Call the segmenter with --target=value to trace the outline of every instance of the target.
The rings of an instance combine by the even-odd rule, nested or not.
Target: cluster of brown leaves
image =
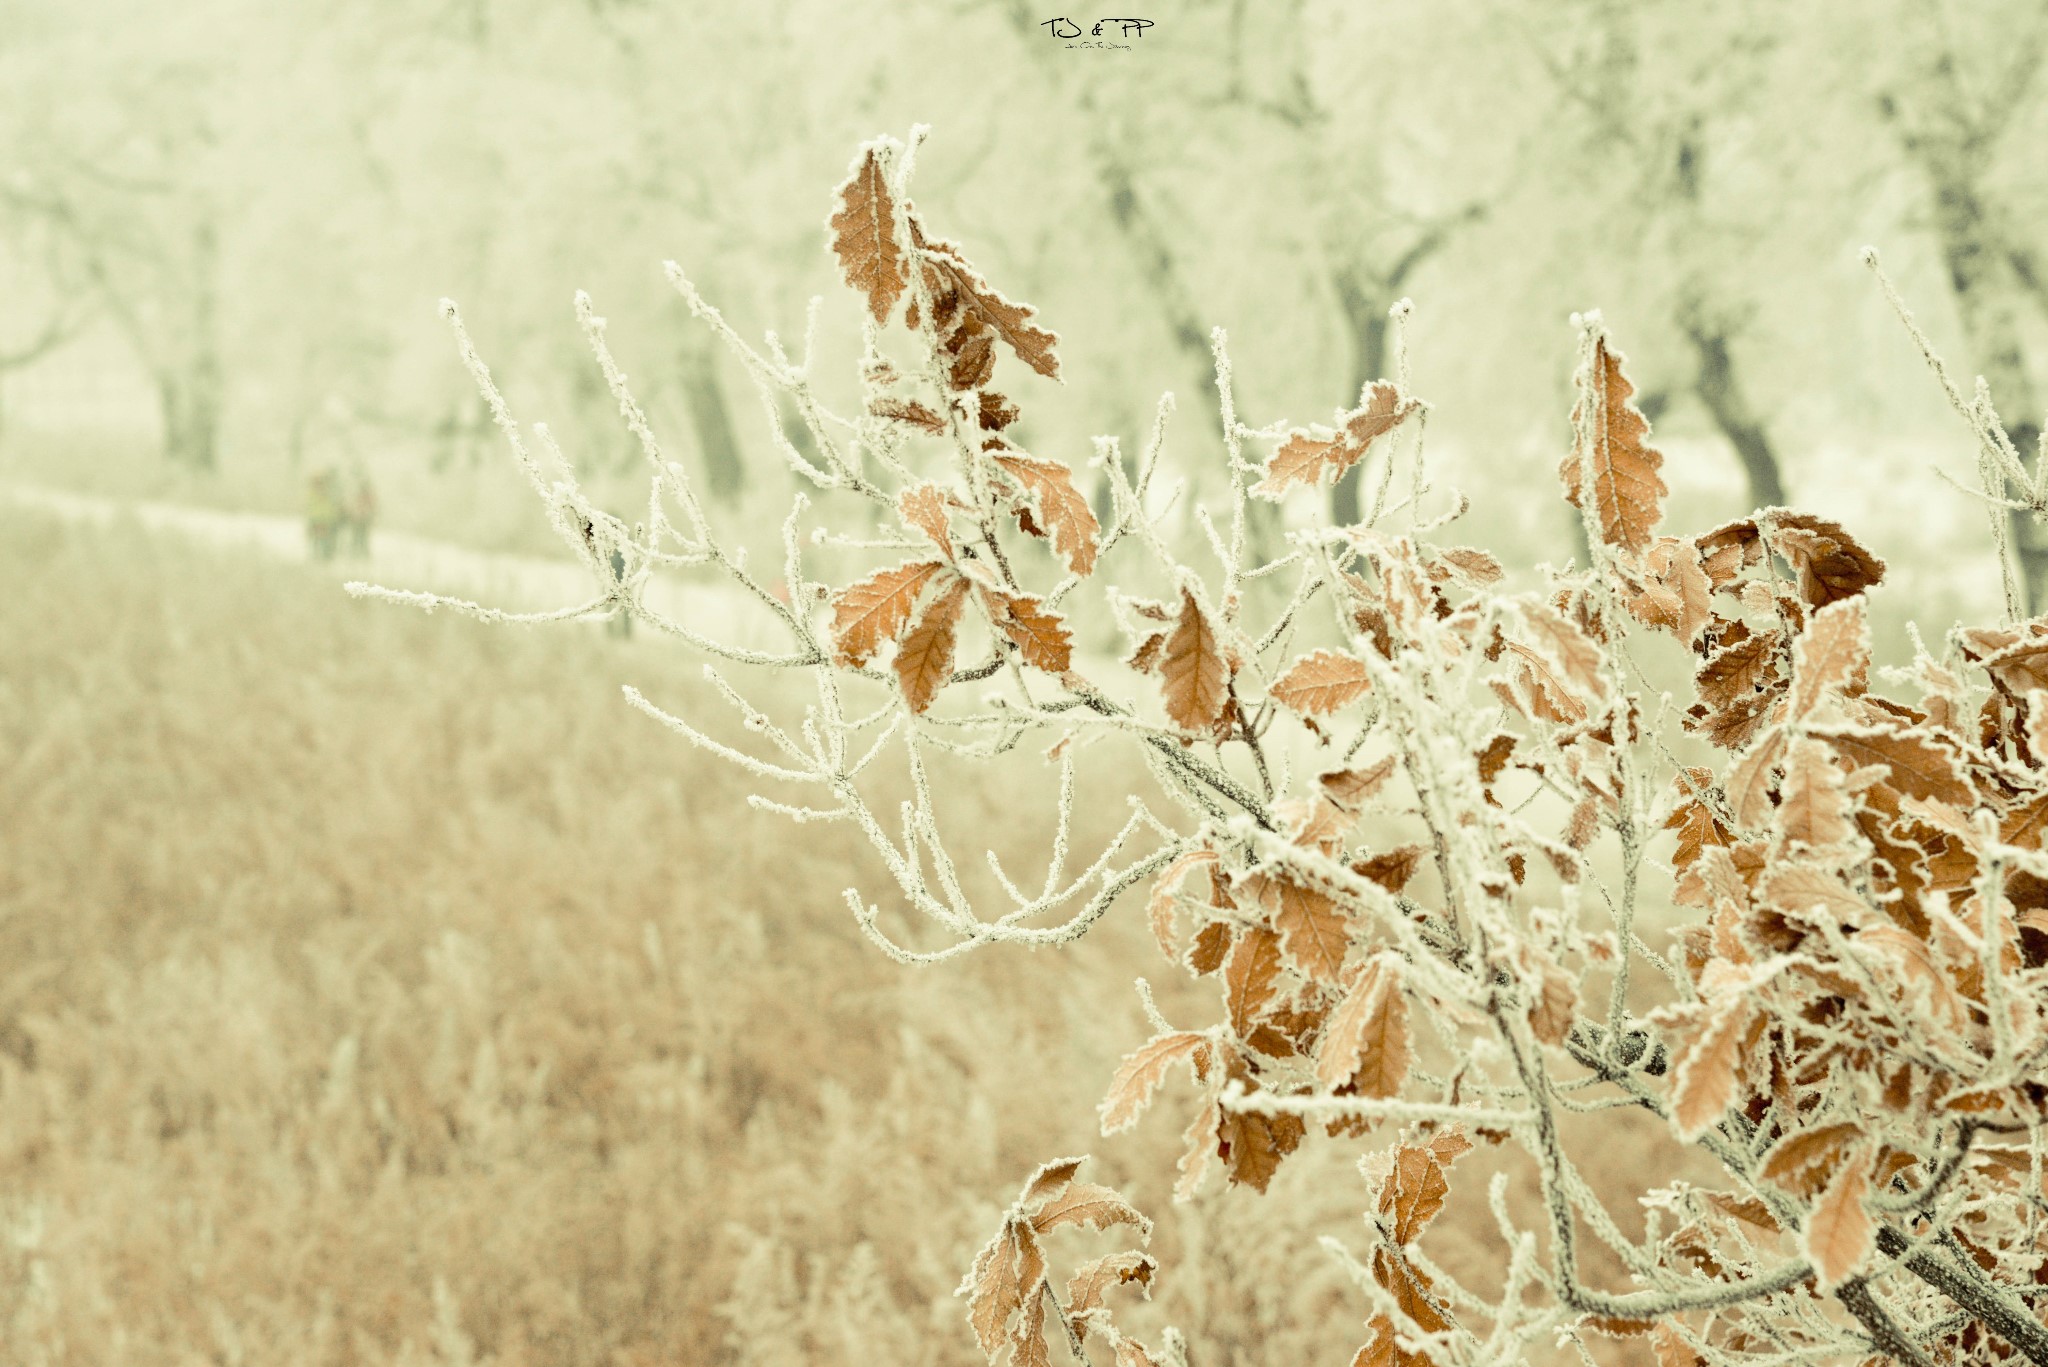
[[[1873,692],[1866,595],[1884,580],[1884,564],[1835,522],[1775,507],[1694,536],[1663,532],[1665,481],[1624,361],[1597,325],[1588,328],[1561,485],[1586,522],[1594,564],[1539,591],[1508,593],[1501,565],[1484,551],[1361,527],[1338,529],[1322,581],[1343,629],[1267,676],[1251,631],[1238,593],[1217,602],[1181,567],[1167,602],[1125,597],[1131,667],[1157,691],[1153,743],[1171,752],[1244,746],[1268,780],[1260,738],[1290,717],[1327,757],[1297,791],[1239,802],[1261,834],[1212,820],[1190,835],[1153,883],[1147,914],[1163,953],[1219,990],[1220,1021],[1204,1029],[1165,1029],[1123,1060],[1100,1107],[1105,1134],[1130,1127],[1183,1065],[1201,1097],[1186,1132],[1176,1191],[1191,1194],[1216,1159],[1231,1182],[1263,1191],[1317,1116],[1329,1137],[1361,1138],[1418,1083],[1418,1015],[1528,1041],[1591,1082],[1650,1086],[1680,1139],[1734,1135],[1762,1164],[1729,1190],[1664,1193],[1681,1224],[1653,1256],[1690,1277],[1741,1281],[1776,1247],[1810,1263],[1809,1295],[1866,1275],[1884,1222],[1948,1190],[2011,1191],[2040,1180],[2025,1151],[1971,1143],[2048,1123],[2048,1088],[2032,1077],[2048,1049],[2048,620],[1958,633],[1947,664],[1921,654],[1910,703]],[[891,367],[870,364],[870,416],[953,443],[961,482],[917,484],[897,501],[905,531],[935,549],[838,591],[830,629],[838,664],[862,670],[888,649],[907,706],[923,714],[952,679],[970,606],[996,652],[1045,672],[1100,709],[1103,690],[1073,672],[1072,630],[1050,605],[1095,568],[1104,535],[1068,466],[1014,445],[1015,404],[991,388],[998,342],[1038,375],[1057,378],[1056,340],[897,199],[880,144],[863,147],[831,220],[833,252],[879,324],[901,317],[928,352],[927,395],[906,398]],[[1703,915],[1681,938],[1692,994],[1628,1025],[1641,1047],[1629,1056],[1582,1008],[1583,984],[1641,946],[1536,906],[1538,888],[1587,884],[1603,831],[1639,850],[1648,792],[1639,755],[1685,747],[1724,757],[1678,769],[1660,815],[1675,840],[1667,898]],[[1042,1363],[1047,1296],[1075,1336],[1095,1332],[1131,1365],[1154,1359],[1111,1326],[1099,1290],[1152,1273],[1142,1253],[1092,1263],[1056,1298],[1038,1238],[1061,1223],[1144,1223],[1114,1194],[1072,1184],[1075,1159],[1035,1176],[968,1278],[974,1325],[989,1355]],[[1372,1273],[1407,1321],[1377,1315],[1357,1361],[1376,1367],[1430,1362],[1420,1342],[1454,1328],[1444,1301],[1403,1253],[1441,1207],[1466,1131],[1430,1123],[1380,1157]],[[1277,500],[1343,475],[1424,408],[1392,381],[1376,381],[1331,429],[1287,431],[1251,493]],[[1622,645],[1636,632],[1665,636],[1692,657],[1693,696],[1672,735],[1651,736]],[[1732,1303],[1675,1331],[1670,1317],[1590,1316],[1582,1327],[1653,1338],[1662,1362],[1692,1363],[1694,1341],[1740,1353],[1767,1342]],[[1985,1269],[2023,1267],[2048,1286],[2048,1245],[2028,1222],[1970,1205],[1952,1235]],[[1063,588],[1027,594],[1002,546],[1012,524],[1063,562]],[[1443,737],[1378,726],[1382,709],[1439,720]],[[1469,1066],[1460,1062],[1430,1101],[1456,1110]],[[1551,817],[1519,815],[1539,791],[1568,798]],[[1509,933],[1471,938],[1474,902]],[[1971,1322],[1939,1345],[1955,1353],[1982,1340]],[[1443,985],[1480,983],[1484,1007]]]
[[[1054,1287],[1041,1239],[1064,1225],[1105,1230],[1128,1224],[1138,1232],[1141,1242],[1149,1241],[1152,1224],[1111,1188],[1074,1180],[1086,1156],[1046,1162],[1026,1183],[992,1240],[980,1250],[959,1290],[970,1302],[970,1319],[983,1350],[994,1364],[1007,1357],[1011,1367],[1049,1367],[1051,1360],[1046,1331],[1046,1309],[1049,1302],[1068,1335],[1070,1346],[1080,1348],[1091,1334],[1111,1347],[1117,1367],[1160,1367],[1161,1359],[1118,1327],[1107,1304],[1107,1293],[1118,1286],[1135,1285],[1142,1296],[1148,1294],[1156,1263],[1150,1255],[1134,1249],[1107,1254],[1083,1264],[1068,1278],[1064,1299]]]
[[[1020,415],[1015,403],[989,387],[999,340],[1034,373],[1057,379],[1056,335],[1034,324],[1031,306],[1013,303],[986,283],[955,243],[928,236],[916,211],[892,193],[881,144],[863,146],[830,219],[831,245],[848,283],[867,297],[874,321],[887,324],[906,295],[903,325],[918,334],[928,321],[936,346],[936,399],[945,411],[892,392],[902,380],[886,362],[871,368],[871,415],[935,436],[949,436],[983,462],[982,495],[929,483],[903,493],[897,508],[906,529],[927,538],[941,554],[880,570],[834,596],[831,632],[839,664],[862,668],[888,643],[895,644],[894,671],[911,710],[923,713],[953,676],[959,628],[968,603],[976,605],[998,650],[1014,650],[1024,663],[1058,676],[1069,671],[1072,638],[1060,615],[1046,607],[1044,596],[1023,593],[986,517],[999,508],[1028,536],[1045,541],[1075,577],[1094,571],[1100,523],[1066,463],[1020,450],[1002,434]],[[921,313],[913,270],[929,309]]]

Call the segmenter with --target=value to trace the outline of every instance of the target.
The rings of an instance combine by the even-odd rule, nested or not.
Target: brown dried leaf
[[[994,462],[1016,481],[1034,505],[1035,520],[1074,575],[1086,576],[1093,570],[1098,551],[1099,524],[1087,500],[1074,486],[1071,469],[1060,461],[1010,452],[994,455]]]
[[[1575,436],[1574,447],[1559,469],[1568,500],[1576,507],[1589,490],[1602,542],[1636,551],[1646,550],[1662,514],[1661,501],[1668,491],[1658,472],[1664,457],[1647,443],[1649,424],[1632,402],[1635,387],[1624,371],[1624,358],[1602,336],[1596,340],[1590,367],[1583,367],[1574,380],[1581,394],[1572,416]],[[1590,399],[1594,406],[1593,422],[1585,412]]]
[[[1054,675],[1065,674],[1071,667],[1072,638],[1063,618],[1043,608],[1041,598],[1024,595],[996,594],[999,609],[991,614],[996,625],[1005,637],[1017,645],[1025,663]]]
[[[1099,1108],[1102,1133],[1109,1136],[1131,1127],[1149,1104],[1157,1088],[1173,1065],[1185,1061],[1195,1068],[1208,1043],[1206,1036],[1195,1032],[1177,1031],[1156,1036],[1127,1056],[1120,1065]]]
[[[1215,866],[1219,857],[1216,851],[1204,848],[1188,851],[1178,856],[1155,880],[1148,902],[1148,921],[1163,953],[1169,958],[1178,958],[1180,951],[1173,930],[1176,904],[1182,882],[1198,867]]]
[[[1922,730],[1885,725],[1808,727],[1809,734],[1825,739],[1853,769],[1880,765],[1886,772],[1886,782],[1903,794],[1967,809],[1975,805],[1974,795],[1960,768],[1956,755],[1938,735]]]
[[[1067,1284],[1067,1306],[1070,1317],[1079,1316],[1104,1303],[1104,1294],[1113,1286],[1135,1283],[1147,1294],[1158,1264],[1150,1255],[1134,1250],[1125,1250],[1095,1259],[1081,1266]]]
[[[909,281],[901,247],[895,236],[894,203],[878,153],[879,142],[862,145],[848,179],[837,190],[838,211],[828,221],[833,234],[831,246],[849,286],[866,293],[875,322],[885,323]]]
[[[1388,1233],[1393,1242],[1402,1246],[1414,1242],[1442,1210],[1449,1194],[1445,1160],[1435,1148],[1404,1144],[1396,1150],[1378,1191],[1377,1210],[1388,1219]]]
[[[1314,485],[1326,475],[1340,476],[1364,456],[1373,440],[1393,430],[1421,407],[1420,401],[1402,396],[1397,386],[1387,381],[1377,381],[1368,387],[1361,406],[1342,417],[1342,425],[1333,439],[1319,441],[1303,429],[1295,429],[1269,459],[1265,478],[1251,491],[1259,496],[1278,499],[1292,484]]]
[[[1855,1274],[1874,1245],[1875,1226],[1862,1201],[1871,1184],[1872,1156],[1866,1147],[1844,1162],[1811,1211],[1803,1237],[1805,1252],[1814,1265],[1822,1290],[1834,1287]]]
[[[1180,618],[1165,644],[1158,668],[1168,717],[1185,730],[1208,731],[1220,717],[1228,694],[1229,672],[1217,632],[1189,590],[1183,589]]]
[[[1352,872],[1398,895],[1418,870],[1425,848],[1418,844],[1406,844],[1370,857],[1353,865]]]
[[[1727,644],[1704,662],[1695,676],[1695,687],[1702,701],[1716,709],[1730,706],[1766,690],[1776,681],[1776,663],[1782,640],[1781,632],[1773,631],[1755,635],[1746,635]]]
[[[1790,706],[1793,719],[1803,720],[1812,715],[1826,697],[1835,694],[1859,692],[1867,683],[1870,649],[1866,612],[1860,596],[1832,603],[1811,615],[1807,630],[1795,644],[1795,664]]]
[[[1334,712],[1366,693],[1371,685],[1365,663],[1345,652],[1322,648],[1295,661],[1272,686],[1272,697],[1283,705],[1308,715],[1326,715]]]
[[[1856,1122],[1842,1121],[1790,1134],[1779,1140],[1766,1154],[1758,1171],[1761,1177],[1802,1198],[1810,1198],[1821,1189],[1844,1155],[1863,1135]]]
[[[1440,572],[1472,587],[1484,587],[1499,581],[1505,575],[1499,560],[1489,553],[1474,547],[1453,547],[1435,551],[1431,566],[1432,578]]]
[[[1320,774],[1317,781],[1322,792],[1334,803],[1349,810],[1357,811],[1375,795],[1393,773],[1396,763],[1395,757],[1389,756],[1369,766]]]
[[[1679,797],[1663,828],[1678,832],[1673,864],[1678,873],[1681,905],[1703,905],[1684,896],[1702,876],[1694,867],[1708,847],[1730,847],[1736,843],[1734,836],[1707,797],[1712,784],[1712,771],[1702,767],[1688,767],[1675,783]]]
[[[945,321],[953,309],[979,328],[992,329],[1028,367],[1048,378],[1059,378],[1059,363],[1055,351],[1059,337],[1033,322],[1034,307],[1010,301],[986,282],[966,259],[959,245],[940,238],[927,239],[915,214],[911,220],[913,244],[920,249],[927,269],[927,281],[934,293],[937,321]]]
[[[1578,625],[1544,603],[1525,602],[1523,606],[1527,640],[1551,667],[1554,674],[1568,681],[1579,698],[1587,700],[1597,699],[1604,695],[1605,685],[1600,672],[1602,657],[1598,646]]]
[[[1028,1207],[1057,1196],[1067,1188],[1087,1159],[1087,1155],[1046,1161],[1025,1183],[1019,1198],[1019,1206]]]
[[[1769,794],[1772,787],[1774,771],[1786,748],[1785,732],[1774,730],[1756,744],[1729,771],[1724,783],[1724,790],[1732,816],[1738,829],[1756,829],[1762,826],[1770,811]]]
[[[902,422],[934,435],[942,435],[946,430],[945,420],[937,413],[919,401],[879,396],[869,402],[868,411],[877,417]]]
[[[1267,1188],[1283,1157],[1297,1148],[1307,1129],[1299,1116],[1288,1114],[1267,1115],[1244,1111],[1222,1111],[1216,1130],[1220,1154],[1227,1165],[1231,1183],[1250,1186],[1263,1193]]]
[[[1013,423],[1019,415],[1019,409],[1002,395],[991,390],[984,390],[980,392],[977,420],[980,428],[987,431],[1001,431]]]
[[[1563,1045],[1578,1014],[1580,997],[1577,983],[1563,967],[1545,955],[1542,959],[1538,981],[1531,995],[1528,1017],[1534,1034],[1539,1041],[1555,1046]]]
[[[1045,1267],[1043,1254],[1031,1229],[1020,1221],[1007,1218],[995,1238],[976,1255],[963,1288],[969,1292],[969,1317],[984,1352],[993,1360],[1006,1337],[1009,1319],[1025,1306],[1026,1295],[1036,1298]]]
[[[1718,1002],[1697,1037],[1679,1055],[1673,1068],[1672,1118],[1682,1138],[1693,1139],[1716,1123],[1734,1100],[1742,1045],[1752,1014],[1752,1008],[1738,997]]]
[[[865,665],[885,642],[896,638],[907,624],[918,599],[933,577],[948,568],[942,561],[906,562],[878,572],[840,591],[833,600],[834,616],[831,631],[839,664],[857,667]]]
[[[1882,581],[1886,564],[1865,549],[1840,524],[1807,514],[1776,509],[1759,521],[1763,539],[1797,572],[1800,595],[1808,605],[1820,606],[1865,592]]]
[[[1179,1202],[1190,1199],[1197,1190],[1220,1143],[1219,1132],[1223,1122],[1223,1112],[1216,1096],[1212,1091],[1183,1134],[1183,1153],[1177,1164],[1177,1177],[1173,1198]]]
[[[1150,634],[1143,640],[1126,663],[1133,669],[1142,673],[1155,672],[1163,655],[1166,641],[1170,633],[1166,631],[1159,631]]]
[[[1867,924],[1873,911],[1858,894],[1843,884],[1839,876],[1827,868],[1780,858],[1770,862],[1758,883],[1758,896],[1767,904],[1808,923],[1824,918],[1833,923],[1845,923],[1854,928]]]
[[[1317,1052],[1316,1077],[1325,1087],[1336,1088],[1355,1080],[1357,1094],[1375,1099],[1398,1096],[1412,1060],[1405,995],[1399,990],[1398,971],[1382,957],[1375,957],[1357,977],[1331,1014]]]
[[[954,555],[948,520],[946,494],[938,484],[927,483],[905,491],[898,499],[898,510],[905,523],[926,535],[949,560]]]
[[[1076,1183],[1046,1203],[1032,1219],[1032,1228],[1041,1233],[1066,1225],[1082,1225],[1104,1231],[1114,1225],[1127,1224],[1137,1227],[1144,1238],[1149,1238],[1152,1223],[1114,1189],[1091,1183]]]
[[[1231,923],[1219,920],[1207,923],[1196,935],[1187,958],[1188,965],[1196,975],[1201,976],[1214,972],[1221,968],[1235,940],[1235,930]]]
[[[1340,907],[1323,892],[1286,880],[1274,880],[1278,895],[1272,918],[1286,956],[1301,974],[1317,984],[1335,984],[1348,946],[1349,922]]]
[[[957,639],[957,627],[969,585],[968,580],[956,576],[925,610],[915,627],[904,637],[893,663],[906,701],[913,712],[921,714],[929,708],[938,691],[951,677]]]
[[[1280,940],[1273,931],[1262,926],[1251,928],[1241,935],[1224,970],[1226,1005],[1231,1024],[1240,1037],[1250,1036],[1275,994],[1275,983],[1281,967]]]
[[[1827,746],[1818,741],[1802,739],[1790,746],[1774,826],[1781,838],[1790,844],[1819,848],[1837,845],[1850,839],[1854,829],[1850,820],[1856,805],[1849,794],[1843,772],[1832,759]]]

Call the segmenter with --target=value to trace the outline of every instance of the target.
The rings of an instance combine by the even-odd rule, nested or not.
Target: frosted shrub
[[[1068,464],[1017,444],[1014,374],[1059,378],[1058,337],[988,283],[911,205],[913,141],[864,145],[835,201],[829,246],[868,313],[858,413],[829,412],[803,362],[743,342],[672,264],[670,281],[750,371],[772,420],[785,399],[809,431],[808,456],[778,428],[774,449],[828,503],[794,500],[771,577],[726,542],[643,418],[586,298],[578,317],[651,473],[646,519],[630,528],[587,502],[542,427],[524,437],[452,312],[463,354],[553,524],[594,575],[589,602],[529,617],[357,584],[356,591],[516,621],[630,613],[695,650],[757,744],[731,749],[629,688],[632,705],[771,786],[750,800],[799,822],[853,823],[900,890],[894,909],[846,894],[860,931],[901,963],[930,964],[981,947],[1071,943],[1136,888],[1162,955],[1219,992],[1213,1021],[1162,1019],[1105,1083],[1104,1135],[1156,1118],[1186,1131],[1174,1189],[1184,1199],[1212,1173],[1259,1193],[1312,1132],[1361,1149],[1363,1227],[1322,1241],[1356,1282],[1363,1364],[1505,1364],[1546,1343],[1637,1338],[1663,1363],[2048,1361],[2048,1335],[2030,1299],[2048,1279],[2042,1063],[2048,1056],[2048,618],[1959,630],[1900,670],[1872,670],[1867,604],[1886,567],[1840,525],[1781,507],[1687,534],[1665,527],[1661,460],[1603,320],[1582,316],[1562,492],[1583,518],[1591,559],[1515,592],[1491,555],[1446,537],[1464,500],[1431,490],[1422,451],[1428,410],[1398,366],[1326,426],[1249,428],[1236,418],[1225,337],[1213,337],[1229,504],[1221,519],[1163,473],[1170,395],[1135,461],[1105,438],[1090,462],[1110,494],[1101,519]],[[1032,1175],[963,1280],[969,1330],[992,1361],[1185,1362],[1179,1334],[1132,1338],[1117,1313],[1157,1275],[1144,1214],[1061,1158]],[[1023,883],[994,859],[978,899],[928,767],[937,756],[1057,768],[1061,792],[1042,876]],[[1563,1133],[1645,1109],[1719,1174],[1643,1192],[1640,1237],[1601,1203]],[[1500,1237],[1499,1281],[1483,1292],[1458,1283],[1428,1252],[1463,1156],[1482,1144],[1526,1151],[1544,1196],[1525,1229],[1497,1175],[1483,1195]],[[649,577],[679,568],[723,577],[786,636],[773,652],[724,645],[647,602]],[[1251,499],[1324,507],[1328,481],[1363,463],[1370,497],[1357,525],[1312,524],[1265,548],[1248,530]],[[1991,503],[2025,472],[1981,393],[1970,403],[1942,376],[1982,444]],[[815,699],[774,715],[730,680],[766,669],[807,673]],[[1077,803],[1129,805],[1107,846],[1075,856],[1067,838]],[[1057,1231],[1073,1224],[1128,1235],[1127,1247],[1074,1267]],[[1095,746],[1145,767],[1124,793],[1075,774]],[[893,764],[910,786],[894,812],[871,806],[871,777]],[[1649,942],[1675,906],[1687,920],[1672,944]],[[1646,673],[1691,680],[1676,700]],[[1116,658],[1081,649],[1120,632]],[[866,570],[828,579],[817,560]]]

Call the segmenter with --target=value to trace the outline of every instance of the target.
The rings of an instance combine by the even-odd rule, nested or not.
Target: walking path
[[[593,599],[601,587],[587,568],[568,559],[488,552],[401,532],[379,530],[373,536],[369,558],[340,557],[325,563],[337,581],[362,580],[390,588],[458,597],[510,612],[550,611]],[[30,485],[0,485],[0,505],[105,527],[130,517],[146,528],[271,559],[313,564],[303,519],[153,501],[124,501]],[[748,649],[787,650],[787,636],[750,600],[729,585],[682,583],[671,578],[650,583],[646,596],[651,607],[713,639]]]

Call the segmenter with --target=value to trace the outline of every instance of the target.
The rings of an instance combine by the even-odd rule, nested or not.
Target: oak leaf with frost
[[[1151,1280],[1157,1269],[1157,1262],[1151,1255],[1135,1250],[1124,1250],[1094,1259],[1079,1268],[1067,1284],[1067,1307],[1079,1330],[1084,1322],[1080,1317],[1104,1303],[1104,1295],[1111,1287],[1136,1283],[1142,1294],[1149,1294]]]
[[[1792,718],[1803,721],[1812,715],[1829,694],[1859,692],[1867,681],[1870,647],[1866,610],[1860,596],[1835,602],[1815,612],[1794,647],[1794,667],[1790,706]]]
[[[1851,821],[1853,806],[1842,771],[1834,762],[1827,747],[1818,741],[1802,739],[1790,745],[1773,825],[1783,841],[1818,849],[1849,841],[1854,831]]]
[[[1044,608],[1039,597],[996,592],[990,595],[994,605],[991,612],[992,620],[1005,637],[1016,645],[1025,663],[1051,674],[1064,674],[1071,668],[1072,637],[1063,617]]]
[[[1526,629],[1526,646],[1547,664],[1552,676],[1567,681],[1574,697],[1585,700],[1595,700],[1605,695],[1605,682],[1601,674],[1602,657],[1599,648],[1580,626],[1548,605],[1525,600],[1522,604],[1522,616]],[[1525,642],[1511,642],[1510,646],[1521,646]]]
[[[902,250],[895,236],[895,208],[878,151],[881,143],[869,143],[862,146],[849,176],[837,191],[838,210],[828,221],[833,233],[831,248],[849,285],[867,295],[871,313],[877,323],[885,323],[909,281]]]
[[[1809,1199],[1822,1189],[1845,1155],[1862,1137],[1861,1127],[1854,1122],[1842,1121],[1791,1133],[1783,1137],[1765,1153],[1759,1171],[1760,1176],[1796,1196]]]
[[[1014,1342],[1008,1331],[1009,1320],[1025,1307],[1025,1297],[1038,1298],[1045,1270],[1045,1258],[1029,1225],[1011,1217],[976,1257],[961,1288],[969,1297],[969,1318],[984,1353],[993,1361],[1005,1340]]]
[[[1405,1082],[1412,1058],[1405,998],[1399,987],[1397,970],[1382,956],[1375,956],[1356,976],[1330,1016],[1317,1052],[1316,1077],[1326,1087],[1335,1088],[1354,1081],[1360,1096],[1378,1099],[1396,1096]]]
[[[901,422],[933,435],[942,435],[946,430],[946,423],[942,416],[919,401],[883,396],[870,401],[868,411],[876,417]]]
[[[1603,543],[1639,552],[1647,548],[1662,514],[1661,502],[1668,490],[1658,472],[1664,457],[1647,443],[1649,424],[1631,400],[1636,388],[1626,375],[1623,357],[1601,336],[1596,338],[1590,363],[1574,378],[1581,395],[1573,410],[1574,446],[1559,468],[1568,501],[1577,508],[1587,492],[1591,493],[1595,524]],[[1600,420],[1586,412],[1590,400]]]
[[[1091,1183],[1074,1183],[1049,1199],[1032,1218],[1032,1228],[1041,1234],[1064,1225],[1081,1225],[1102,1231],[1120,1224],[1129,1224],[1138,1228],[1142,1236],[1149,1239],[1151,1222],[1134,1208],[1124,1197],[1110,1188]]]
[[[1741,996],[1731,994],[1713,1003],[1698,1034],[1678,1056],[1673,1067],[1672,1118],[1681,1137],[1691,1141],[1719,1120],[1735,1098],[1741,1057],[1741,1047],[1754,1010]]]
[[[1358,810],[1375,795],[1393,773],[1396,763],[1395,756],[1389,756],[1370,765],[1320,774],[1317,780],[1319,788],[1332,802],[1351,810]]]
[[[1297,1148],[1306,1132],[1305,1124],[1299,1116],[1283,1113],[1269,1115],[1257,1112],[1229,1110],[1221,1112],[1215,1133],[1219,1154],[1225,1162],[1231,1183],[1250,1186],[1262,1193],[1266,1190],[1282,1159]]]
[[[1391,850],[1385,851],[1354,863],[1351,867],[1354,873],[1394,894],[1399,894],[1419,869],[1425,848],[1418,844],[1405,844]]]
[[[1272,685],[1271,694],[1276,701],[1298,712],[1319,716],[1333,713],[1366,693],[1370,687],[1370,678],[1363,662],[1343,651],[1319,649],[1296,660]]]
[[[1092,572],[1098,553],[1099,523],[1086,498],[1074,486],[1071,469],[1061,461],[1011,451],[994,455],[994,462],[1022,488],[1038,534],[1046,538],[1075,575],[1085,576]]]
[[[1205,1035],[1188,1031],[1178,1031],[1157,1035],[1127,1056],[1120,1065],[1099,1108],[1102,1132],[1106,1137],[1133,1126],[1148,1105],[1158,1086],[1175,1064],[1185,1062],[1198,1073],[1205,1071],[1209,1042]]]
[[[1059,336],[1033,322],[1034,306],[1013,302],[989,285],[966,258],[959,245],[937,237],[926,239],[920,219],[911,215],[912,241],[924,263],[928,287],[942,299],[935,301],[935,311],[942,320],[950,314],[973,320],[976,332],[985,327],[1001,338],[1025,365],[1047,378],[1058,379],[1060,370],[1056,352]]]
[[[1385,380],[1373,382],[1367,389],[1360,407],[1341,416],[1335,437],[1319,440],[1303,429],[1294,429],[1268,460],[1265,478],[1250,491],[1264,498],[1278,498],[1293,484],[1315,485],[1326,475],[1340,477],[1363,457],[1374,440],[1392,431],[1422,407],[1420,401],[1403,396],[1397,386]]]
[[[949,560],[954,552],[948,518],[946,493],[938,484],[926,483],[905,491],[898,498],[898,511],[905,523],[923,533]]]
[[[1886,563],[1863,547],[1838,523],[1811,515],[1776,508],[1758,516],[1757,521],[1763,540],[1796,571],[1800,597],[1809,605],[1818,607],[1863,593],[1883,581]]]
[[[1864,725],[1810,726],[1807,733],[1825,740],[1852,767],[1880,766],[1886,770],[1886,783],[1905,795],[1945,803],[1966,809],[1976,804],[1972,788],[1966,781],[1956,755],[1943,738],[1924,730],[1877,723]]]
[[[1224,969],[1225,1003],[1232,1027],[1241,1038],[1253,1034],[1265,1008],[1273,999],[1281,966],[1280,937],[1265,926],[1254,926],[1240,936]]]
[[[1201,848],[1181,853],[1155,880],[1148,901],[1148,922],[1162,951],[1170,959],[1179,957],[1180,951],[1174,933],[1174,914],[1182,883],[1197,867],[1217,865],[1219,857],[1215,849]]]
[[[1867,1146],[1843,1163],[1810,1212],[1802,1238],[1808,1259],[1813,1263],[1822,1289],[1830,1289],[1851,1277],[1870,1253],[1875,1239],[1875,1223],[1864,1207],[1864,1197],[1870,1188],[1873,1160]]]
[[[1179,619],[1165,642],[1158,667],[1167,715],[1184,730],[1207,731],[1221,717],[1228,694],[1229,670],[1217,631],[1190,591],[1184,588]]]
[[[1272,920],[1285,955],[1302,975],[1317,983],[1335,983],[1349,943],[1350,921],[1338,904],[1322,891],[1284,878],[1270,880]]]
[[[858,667],[866,664],[885,642],[896,639],[908,624],[920,596],[936,575],[949,568],[941,561],[908,562],[877,572],[839,591],[833,599],[834,616],[831,629],[836,657],[841,664]]]
[[[928,710],[938,691],[951,677],[957,642],[957,627],[970,582],[957,576],[927,607],[915,626],[903,637],[893,664],[910,711],[921,714]]]

